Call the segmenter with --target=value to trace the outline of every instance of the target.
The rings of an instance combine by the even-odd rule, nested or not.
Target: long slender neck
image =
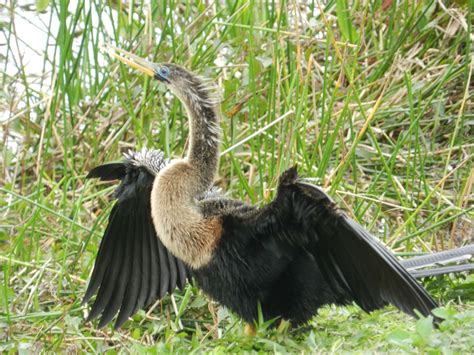
[[[212,184],[217,170],[219,157],[220,115],[217,105],[210,96],[209,89],[202,85],[200,88],[191,88],[186,92],[186,96],[181,98],[186,108],[188,116],[190,131],[189,135],[190,139],[187,155],[187,159],[191,165],[196,169],[196,193],[204,193]]]
[[[212,184],[217,168],[219,153],[219,112],[207,88],[198,82],[175,92],[184,104],[188,114],[190,126],[190,143],[186,159],[174,161],[163,169],[156,177],[151,195],[151,207],[152,215],[157,234],[165,246],[176,256],[194,268],[198,268],[208,263],[211,258],[214,248],[222,233],[222,227],[217,218],[205,218],[196,201],[197,195],[204,193]]]

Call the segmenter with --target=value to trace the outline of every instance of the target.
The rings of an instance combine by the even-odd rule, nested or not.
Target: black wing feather
[[[325,264],[324,269],[328,278],[343,279],[343,284],[348,286],[355,301],[365,310],[369,312],[385,305],[390,302],[407,313],[416,316],[414,309],[416,309],[426,316],[431,314],[431,310],[436,307],[436,303],[431,297],[401,265],[394,256],[390,253],[366,231],[355,222],[339,212],[329,212],[330,216],[316,227],[319,238],[315,251],[318,261]],[[335,277],[335,270],[341,270],[340,277]]]
[[[244,223],[250,226],[249,233],[253,230],[256,235],[266,236],[262,241],[267,250],[279,249],[282,253],[294,247],[300,248],[313,255],[326,281],[337,296],[345,302],[353,300],[368,312],[382,307],[389,303],[393,304],[406,313],[416,316],[415,309],[425,316],[432,315],[431,310],[438,305],[427,292],[388,250],[358,224],[337,208],[329,196],[316,186],[300,181],[295,168],[291,168],[281,176],[277,195],[274,201],[260,209],[256,217],[252,212]],[[228,230],[228,234],[233,232]]]
[[[130,282],[131,278],[131,274],[133,270],[133,254],[135,239],[132,238],[128,238],[127,243],[127,247],[123,262],[126,265],[127,277],[125,280],[124,285],[126,286],[122,292],[120,303],[120,311],[115,324],[115,327],[119,326],[125,322],[129,318],[130,314],[126,314],[126,310],[125,306],[129,300],[128,296],[131,288]],[[105,313],[103,316],[99,325],[99,327],[108,323],[114,316],[118,310],[118,308],[111,312],[110,317],[105,318]],[[130,229],[128,232],[130,233]]]
[[[346,290],[363,309],[369,312],[391,303],[407,313],[416,316],[415,309],[425,316],[431,315],[431,310],[438,305],[421,285],[410,274],[398,261],[394,256],[363,228],[344,213],[338,210],[330,198],[320,189],[310,184],[295,182],[296,190],[294,204],[309,205],[315,206],[308,217],[312,219],[311,228],[314,232],[312,251],[317,261],[325,274],[327,280]]]
[[[113,293],[122,262],[124,251],[124,240],[123,235],[121,232],[126,225],[123,224],[124,220],[120,216],[119,212],[114,224],[110,228],[109,233],[113,236],[117,235],[115,242],[112,246],[113,250],[108,264],[104,265],[105,269],[103,280],[101,281],[100,288],[95,301],[88,316],[87,321],[93,320],[99,316],[105,308]]]
[[[105,309],[103,311],[98,327],[101,328],[111,321],[121,306],[124,295],[126,291],[126,287],[130,276],[131,262],[132,261],[130,252],[130,248],[133,242],[133,238],[128,238],[122,242],[124,243],[123,250],[124,248],[123,256],[120,260],[120,271],[114,284],[114,290],[107,301]],[[125,226],[127,229],[124,234],[125,236],[134,231],[136,226],[131,223],[129,225]]]
[[[170,280],[169,276],[170,274],[168,258],[168,252],[164,245],[158,242],[158,249],[160,265],[160,284],[158,296],[161,299],[166,293],[168,291]]]
[[[179,289],[183,289],[185,285],[187,280],[186,269],[184,263],[180,260],[176,258],[176,262],[178,267],[178,276],[179,274],[178,283],[178,287]]]
[[[168,250],[168,257],[170,272],[170,280],[169,284],[168,291],[176,289],[178,277],[178,272],[175,258],[172,255]]]
[[[142,241],[140,245],[141,249],[141,267],[140,269],[141,283],[136,303],[133,314],[134,313],[145,306],[145,303],[148,295],[149,283],[149,272],[148,274],[149,266],[149,259],[145,257],[148,253],[148,250],[145,249],[145,244],[144,235],[142,231]],[[174,289],[169,292],[172,293]]]
[[[131,297],[132,305],[132,309],[131,314],[134,314],[139,308],[140,292],[141,294],[143,280],[142,275],[143,271],[142,270],[142,263],[141,254],[142,250],[141,241],[134,243],[134,274],[133,278],[134,284],[133,282],[134,287],[132,287],[133,291],[133,297]]]
[[[140,246],[138,243],[134,242],[132,248],[132,268],[129,281],[124,299],[123,300],[119,315],[117,319],[114,327],[117,328],[127,320],[134,312],[136,301],[137,301],[140,284],[140,261],[137,256],[139,255],[138,250]]]
[[[112,209],[109,218],[109,222],[107,226],[100,244],[98,254],[100,257],[97,257],[91,277],[84,297],[81,304],[85,304],[96,292],[100,285],[102,281],[113,254],[114,246],[114,241],[110,230],[113,225],[115,229],[119,222],[113,223],[117,215],[117,204]]]
[[[182,287],[187,280],[186,269],[183,263],[168,252],[157,236],[151,217],[150,197],[154,176],[143,167],[139,167],[127,162],[107,164],[94,168],[87,176],[107,181],[115,179],[123,180],[117,189],[116,194],[117,201],[110,214],[108,223],[101,242],[89,284],[82,303],[87,303],[96,292],[97,296],[86,321],[94,319],[102,315],[98,327],[106,325],[118,313],[115,328],[119,327],[139,309],[150,304],[158,297],[162,298],[167,292],[172,293],[176,287],[177,283]]]
[[[104,164],[96,167],[91,170],[86,177],[87,179],[94,178],[100,178],[100,180],[105,181],[118,180],[123,178],[126,174],[126,164],[122,163],[107,163],[109,164]]]
[[[159,289],[160,281],[159,260],[158,247],[157,243],[162,243],[156,238],[148,238],[150,250],[150,284],[149,293],[147,298],[146,305],[148,305],[152,302],[157,298]],[[148,233],[153,231],[152,227],[151,218],[149,218],[149,222],[146,226]]]

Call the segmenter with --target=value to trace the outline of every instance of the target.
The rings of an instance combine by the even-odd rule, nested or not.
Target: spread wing
[[[312,254],[325,278],[334,292],[344,298],[348,296],[367,312],[380,308],[390,303],[407,313],[416,317],[415,309],[425,316],[431,315],[431,310],[438,305],[426,291],[389,251],[357,223],[335,207],[329,196],[316,186],[303,182],[297,178],[296,168],[292,168],[282,175],[276,198],[269,204],[260,209],[257,213],[251,213],[246,217],[238,217],[240,225],[245,224],[248,234],[260,239],[267,249],[280,248],[282,253],[291,248],[298,247]],[[312,270],[304,270],[309,274]],[[226,233],[233,233],[228,229]]]
[[[186,281],[186,269],[183,263],[172,255],[164,246],[157,236],[151,217],[150,197],[154,176],[147,168],[134,164],[130,159],[122,163],[111,163],[94,168],[87,177],[108,180],[120,179],[121,183],[115,194],[117,201],[111,211],[106,229],[102,238],[92,274],[83,302],[87,302],[97,291],[97,296],[86,321],[92,320],[102,315],[98,327],[106,325],[118,313],[115,328],[119,327],[132,315],[138,310],[147,306],[157,298],[161,298],[167,293],[172,293],[176,287],[182,288]]]

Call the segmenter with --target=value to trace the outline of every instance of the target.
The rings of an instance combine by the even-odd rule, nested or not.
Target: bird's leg
[[[246,323],[245,327],[244,328],[244,333],[248,336],[252,336],[250,337],[256,336],[257,332],[257,330],[255,324],[251,323]]]

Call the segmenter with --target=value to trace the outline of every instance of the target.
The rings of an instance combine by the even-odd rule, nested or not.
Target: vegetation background
[[[182,105],[159,85],[119,64],[101,51],[103,43],[110,43],[152,60],[176,62],[213,79],[222,90],[223,148],[218,183],[235,197],[259,204],[271,200],[279,173],[297,161],[301,174],[322,185],[347,212],[402,257],[458,246],[473,241],[473,94],[472,1],[345,0],[311,1],[155,1],[142,3],[138,1],[59,0],[9,1],[0,4],[1,129],[0,246],[0,352],[69,351],[148,351],[152,352],[225,351],[332,352],[360,350],[448,353],[474,350],[474,275],[423,280],[426,287],[444,305],[436,313],[447,320],[435,331],[428,319],[414,320],[390,307],[367,316],[356,307],[325,307],[306,328],[269,330],[261,323],[256,338],[245,337],[241,321],[192,286],[140,312],[119,331],[83,323],[88,308],[80,305],[110,207],[114,186],[85,180],[86,173],[97,164],[119,159],[127,149],[160,148],[170,157],[182,155],[186,148],[187,120]]]

